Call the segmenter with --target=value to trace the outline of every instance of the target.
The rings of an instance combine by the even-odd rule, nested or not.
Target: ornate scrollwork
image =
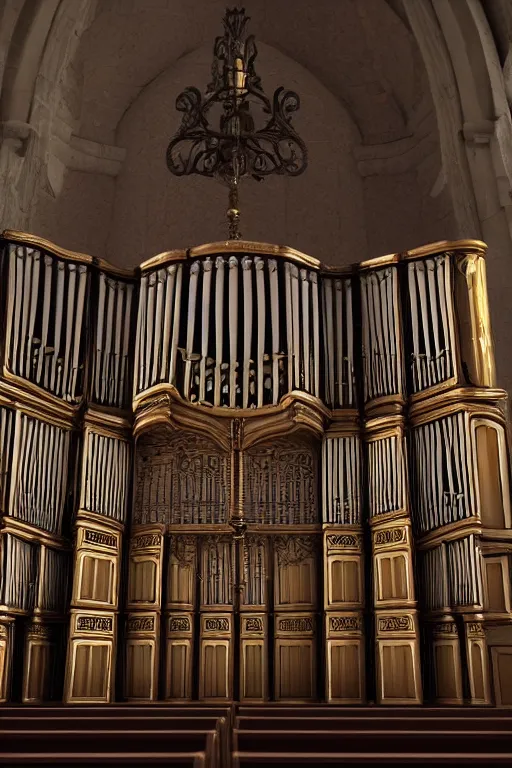
[[[295,565],[316,556],[318,549],[318,542],[315,537],[299,536],[278,536],[275,540],[275,548],[277,552],[279,567]]]
[[[241,235],[238,231],[237,186],[241,177],[250,176],[259,181],[273,173],[295,176],[301,174],[307,166],[307,148],[291,125],[292,115],[300,108],[300,99],[296,93],[281,87],[276,90],[271,101],[263,91],[261,81],[254,68],[257,51],[254,36],[246,36],[247,17],[244,9],[228,9],[224,18],[224,35],[216,38],[211,81],[204,96],[196,87],[187,87],[176,99],[176,109],[183,114],[181,125],[167,148],[167,167],[176,176],[195,174],[217,178],[230,186],[230,209],[228,213],[231,223],[230,236],[237,240]],[[255,121],[250,106],[256,106],[260,114]],[[258,129],[257,122],[263,123]]]
[[[247,516],[248,522],[283,524],[305,524],[318,522],[317,489],[317,460],[313,447],[302,444],[295,444],[287,440],[277,440],[272,446],[256,447],[247,452],[244,457],[247,486],[245,491]]]
[[[291,125],[292,114],[300,108],[300,99],[296,93],[281,87],[275,91],[272,101],[263,93],[261,82],[253,67],[257,52],[254,36],[248,36],[244,43],[242,38],[249,18],[243,10],[227,10],[224,20],[225,34],[215,40],[212,80],[208,86],[204,98],[196,87],[187,87],[176,99],[176,109],[183,114],[181,126],[168,146],[167,155],[168,168],[175,175],[180,176],[195,173],[229,182],[232,178],[250,175],[258,179],[273,173],[298,175],[305,170],[307,163],[307,148]],[[249,110],[251,102],[257,104],[264,116],[270,116],[260,129],[256,128],[255,121]],[[220,104],[223,110],[219,120],[219,129],[213,129],[210,124],[210,118],[215,104]]]
[[[140,440],[137,447],[137,487],[134,523],[139,524],[154,522],[169,524],[221,523],[226,521],[229,504],[229,457],[223,455],[214,444],[197,435],[184,433],[171,440]]]

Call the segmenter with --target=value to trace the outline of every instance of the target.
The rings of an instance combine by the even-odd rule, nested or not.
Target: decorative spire
[[[229,208],[227,212],[230,239],[240,239],[238,198],[239,182],[243,177],[250,176],[259,181],[272,174],[297,176],[307,168],[307,148],[292,126],[292,115],[299,109],[300,99],[296,93],[281,87],[276,90],[271,101],[265,94],[254,67],[257,51],[254,36],[246,36],[246,29],[249,18],[245,14],[245,9],[227,9],[224,19],[224,35],[215,40],[211,80],[204,97],[196,87],[187,87],[176,99],[176,109],[183,113],[182,124],[167,148],[167,166],[175,176],[194,174],[216,178],[229,186]],[[261,113],[257,121],[250,112],[253,105]]]

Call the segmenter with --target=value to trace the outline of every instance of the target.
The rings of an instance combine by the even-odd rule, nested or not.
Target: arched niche
[[[320,445],[308,433],[298,432],[287,436],[259,443],[244,451],[244,511],[248,522],[255,524],[295,525],[306,525],[318,523],[321,518],[318,487]]]
[[[230,466],[229,455],[221,450],[214,441],[196,433],[184,431],[175,432],[164,428],[159,428],[143,434],[137,439],[135,455],[135,493],[132,522],[136,524],[159,523],[167,525],[186,525],[212,523],[226,523],[229,516],[230,482]]]

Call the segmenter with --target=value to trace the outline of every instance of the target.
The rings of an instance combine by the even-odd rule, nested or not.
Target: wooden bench
[[[208,759],[204,752],[192,753],[153,753],[149,755],[145,752],[131,753],[111,753],[91,752],[86,755],[82,753],[72,752],[51,753],[43,754],[0,752],[0,765],[7,766],[11,768],[26,768],[43,765],[83,768],[93,765],[105,768],[112,766],[132,766],[132,768],[145,768],[149,766],[173,766],[173,768],[205,768],[208,764]]]
[[[149,718],[173,716],[171,715],[193,717],[206,715],[224,717],[229,721],[231,718],[232,708],[196,704],[164,705],[160,702],[159,704],[137,705],[76,705],[52,705],[36,706],[18,705],[0,706],[0,719],[5,716],[24,716],[22,718],[47,716],[52,717],[56,716],[75,717],[89,716],[108,717],[123,717],[127,716]]]
[[[189,766],[196,757],[204,757],[204,768],[218,768],[219,738],[217,730],[174,731],[145,729],[141,730],[88,730],[75,728],[62,730],[41,731],[37,730],[0,730],[0,765],[20,764],[12,762],[12,758],[17,756],[33,762],[34,757],[78,754],[82,763],[93,754],[111,755],[114,757],[121,752],[131,754],[146,755],[149,761],[153,756],[175,754],[185,755]]]
[[[485,757],[471,753],[447,754],[389,753],[385,755],[359,752],[353,753],[341,753],[311,752],[307,754],[301,753],[280,753],[276,754],[253,752],[235,752],[233,753],[232,768],[281,768],[281,766],[308,766],[312,768],[322,765],[335,765],[341,768],[363,765],[417,766],[417,768],[435,765],[450,766],[468,766],[472,768],[487,768],[487,766],[510,766],[512,754],[494,754]]]
[[[343,732],[353,730],[363,731],[382,730],[415,730],[420,731],[457,730],[462,731],[468,729],[477,730],[508,731],[512,734],[512,718],[508,717],[484,718],[451,718],[437,717],[423,718],[419,716],[408,718],[351,716],[347,717],[325,716],[305,717],[263,717],[255,714],[250,716],[236,716],[235,721],[235,727],[240,730],[284,730],[302,730],[315,731],[319,730]]]
[[[97,714],[92,717],[88,714],[82,717],[52,716],[23,718],[23,711],[20,715],[0,717],[0,736],[5,731],[12,733],[19,732],[22,740],[24,731],[65,731],[69,730],[108,731],[114,730],[157,731],[164,730],[169,732],[182,731],[216,731],[218,735],[218,748],[217,762],[221,765],[226,765],[229,761],[231,742],[231,732],[225,717],[206,715],[194,717],[173,715],[169,717],[161,716],[156,718],[124,716],[101,717]]]
[[[437,752],[446,754],[461,752],[461,744],[467,752],[480,753],[481,756],[494,753],[509,753],[512,759],[512,733],[497,731],[476,731],[472,730],[456,731],[436,731],[435,735],[422,731],[405,730],[385,731],[362,731],[354,730],[341,732],[302,730],[283,731],[275,730],[260,731],[235,729],[233,735],[233,750],[237,752],[302,753],[356,753],[366,751],[376,754],[427,753]]]
[[[285,705],[278,703],[267,703],[263,705],[254,706],[244,705],[238,706],[236,712],[238,716],[291,717],[307,718],[312,717],[395,717],[399,718],[430,717],[442,717],[447,720],[453,717],[471,718],[476,717],[486,717],[493,718],[497,716],[512,718],[512,709],[497,709],[493,707],[448,707],[444,708],[412,707],[365,706],[355,707],[346,707],[334,705]]]

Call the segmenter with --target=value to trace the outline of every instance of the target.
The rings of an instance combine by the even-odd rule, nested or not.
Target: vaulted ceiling
[[[311,72],[348,110],[364,144],[382,144],[406,137],[411,133],[408,125],[425,90],[425,73],[416,42],[401,14],[401,0],[336,0],[292,0],[251,0],[246,9],[251,18],[249,31],[256,35],[256,40],[270,45]],[[163,72],[170,69],[184,56],[214,40],[221,32],[226,0],[100,0],[94,22],[82,38],[79,55],[82,67],[83,91],[79,133],[85,138],[106,143],[115,143],[115,131],[123,115],[145,87]]]

